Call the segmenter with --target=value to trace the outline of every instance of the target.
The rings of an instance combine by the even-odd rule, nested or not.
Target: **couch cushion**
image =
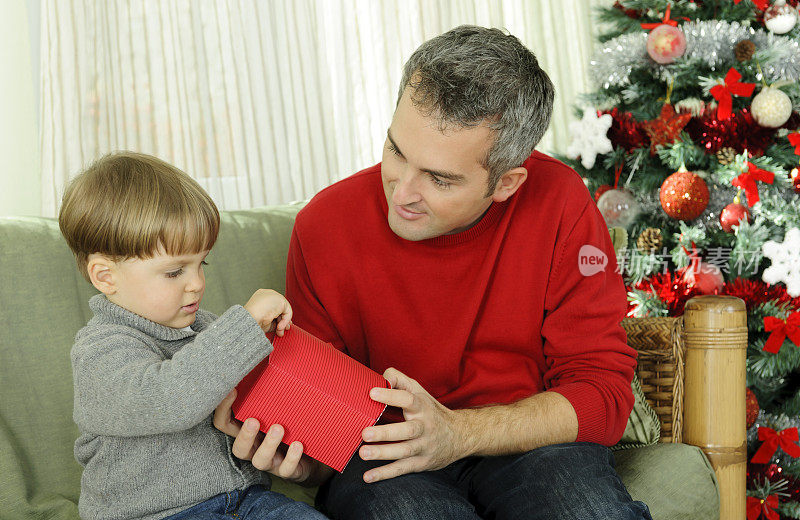
[[[654,520],[719,520],[719,498],[715,474],[707,459],[700,448],[680,443],[663,443],[644,447],[615,451],[614,455],[617,465],[617,470],[632,497],[647,504]]]
[[[85,324],[90,314],[87,302],[94,290],[78,273],[73,257],[62,237],[55,220],[31,218],[0,218],[0,304],[0,404],[0,509],[11,518],[76,518],[81,470],[73,455],[73,444],[79,433],[72,420],[72,378],[69,354],[76,331]]]
[[[632,381],[632,389],[635,399],[634,404],[622,437],[618,444],[611,448],[613,450],[640,447],[657,443],[660,437],[661,427],[660,421],[655,411],[647,401],[636,373],[634,373],[634,377]]]

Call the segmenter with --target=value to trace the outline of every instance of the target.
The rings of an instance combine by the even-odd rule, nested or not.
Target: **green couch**
[[[55,220],[43,218],[0,218],[0,407],[0,520],[77,518],[81,468],[73,458],[73,443],[79,433],[72,420],[72,386],[69,354],[74,335],[90,317],[87,300],[97,291],[79,275],[72,256],[62,238]],[[224,213],[219,239],[209,258],[206,293],[201,306],[218,314],[232,304],[245,302],[256,288],[264,287],[284,291],[285,262],[291,229],[299,206],[290,205]],[[659,444],[647,447],[617,451],[618,468],[633,497],[647,502],[655,520],[719,519],[719,495],[714,472],[700,448],[683,444]],[[312,501],[314,492],[277,480],[275,488],[299,499]]]

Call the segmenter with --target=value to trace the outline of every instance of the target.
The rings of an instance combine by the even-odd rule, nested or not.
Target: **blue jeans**
[[[236,490],[229,493],[220,494],[190,508],[168,517],[163,520],[292,520],[326,520],[325,516],[311,507],[307,504],[293,500],[281,494],[270,491],[260,485],[255,485],[243,490]]]
[[[342,474],[336,476],[323,487],[317,497],[318,504],[332,519],[384,520],[514,519],[569,520],[615,520],[652,519],[646,504],[631,499],[614,468],[614,460],[609,448],[593,443],[569,443],[540,448],[520,455],[496,457],[470,457],[456,462],[440,470],[406,475],[370,484],[363,482],[363,474],[367,469],[388,463],[384,461],[364,461],[356,454]]]

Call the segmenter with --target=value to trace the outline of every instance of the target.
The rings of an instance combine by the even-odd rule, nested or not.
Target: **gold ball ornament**
[[[756,122],[763,127],[772,128],[776,128],[781,126],[787,122],[792,112],[792,103],[788,95],[779,89],[774,87],[764,87],[759,94],[754,97],[751,103],[751,112]]]
[[[798,11],[791,6],[787,4],[785,0],[776,0],[774,4],[764,11],[764,21],[765,25],[769,31],[775,34],[785,34],[791,31],[798,21]]]

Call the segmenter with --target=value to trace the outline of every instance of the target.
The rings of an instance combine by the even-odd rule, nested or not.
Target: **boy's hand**
[[[275,331],[278,336],[283,336],[285,330],[288,330],[291,324],[292,312],[291,306],[284,296],[271,289],[258,289],[244,306],[244,307],[253,317],[265,332],[270,332]],[[277,319],[277,324],[273,323]]]
[[[250,460],[257,469],[269,472],[282,478],[308,486],[319,485],[333,473],[331,469],[303,454],[303,445],[299,442],[293,442],[286,450],[280,445],[285,431],[281,425],[272,425],[266,435],[260,432],[258,421],[253,418],[247,419],[244,424],[232,417],[231,406],[237,395],[234,388],[215,410],[213,422],[215,427],[228,435],[235,437],[232,449],[233,455],[242,460]]]

